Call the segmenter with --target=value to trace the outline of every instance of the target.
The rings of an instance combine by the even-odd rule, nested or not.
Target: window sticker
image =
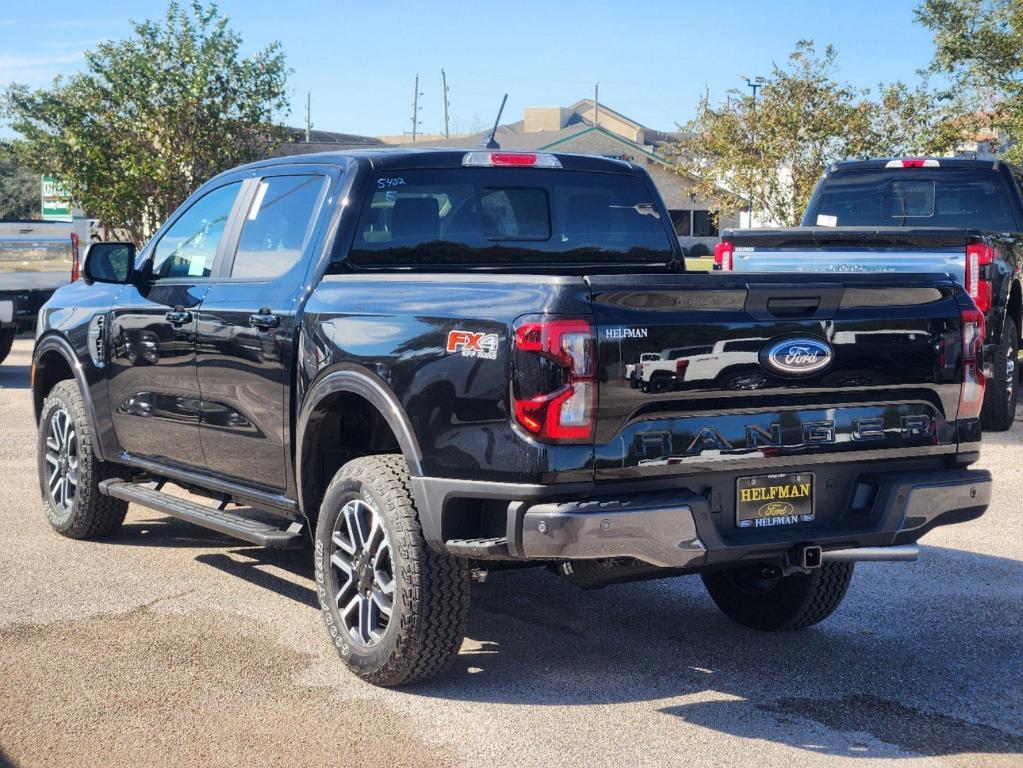
[[[818,226],[829,227],[835,227],[838,225],[837,216],[822,214],[818,214],[816,222]]]

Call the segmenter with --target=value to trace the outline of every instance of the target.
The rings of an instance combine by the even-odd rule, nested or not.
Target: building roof
[[[314,129],[310,131],[310,142],[305,142],[305,129],[290,127],[286,129],[289,135],[289,140],[275,147],[272,156],[291,156],[335,150],[362,149],[389,146],[377,138],[352,134],[324,131]]]

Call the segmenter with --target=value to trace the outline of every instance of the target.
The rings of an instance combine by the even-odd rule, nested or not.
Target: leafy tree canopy
[[[216,6],[193,1],[187,7],[172,1],[161,21],[133,22],[134,32],[127,40],[106,42],[86,54],[85,71],[55,80],[50,89],[33,90],[14,84],[4,93],[4,111],[18,137],[10,147],[33,170],[52,173],[67,187],[80,207],[141,244],[198,185],[224,169],[262,157],[284,134],[275,118],[287,111],[285,88],[289,70],[278,42],[249,57],[241,54],[242,41]]]
[[[797,225],[823,169],[832,162],[853,157],[882,156],[912,152],[935,152],[954,143],[955,129],[945,120],[925,82],[912,88],[900,82],[882,86],[875,100],[868,91],[837,80],[836,51],[830,45],[819,54],[812,40],[799,41],[784,65],[775,65],[756,98],[749,92],[733,88],[723,103],[714,106],[704,100],[695,119],[681,127],[681,137],[669,151],[679,162],[679,170],[695,179],[695,192],[720,201],[727,212],[750,208],[763,220],[784,225]]]
[[[949,77],[950,84],[946,95],[956,103],[965,124],[973,131],[984,128],[1004,131],[1011,142],[1006,156],[1011,162],[1023,163],[1023,3],[1019,0],[926,0],[916,11],[917,19],[934,33],[935,52],[932,70]]]
[[[4,147],[0,146],[0,220],[12,220],[37,218],[40,214],[40,205],[41,183],[40,176],[22,167],[17,161]]]

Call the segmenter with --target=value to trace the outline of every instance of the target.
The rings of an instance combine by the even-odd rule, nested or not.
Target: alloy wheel
[[[395,584],[391,545],[380,515],[372,506],[362,499],[353,499],[343,506],[333,528],[330,561],[333,596],[343,623],[353,641],[365,647],[374,646],[382,640],[390,621],[394,606]]]
[[[69,514],[77,492],[79,463],[77,434],[71,417],[67,410],[62,408],[55,411],[50,419],[46,442],[46,451],[47,483],[52,502],[63,515]]]

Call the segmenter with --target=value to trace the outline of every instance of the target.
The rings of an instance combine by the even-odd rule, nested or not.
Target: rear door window
[[[364,203],[350,257],[354,264],[366,266],[413,266],[421,264],[462,264],[473,265],[539,263],[636,262],[667,262],[673,257],[667,229],[649,189],[641,178],[627,175],[533,169],[446,169],[385,174],[374,177],[369,197]]]
[[[326,177],[318,175],[280,175],[261,179],[244,220],[231,271],[233,278],[270,279],[286,272],[301,259],[311,236],[327,183]]]

